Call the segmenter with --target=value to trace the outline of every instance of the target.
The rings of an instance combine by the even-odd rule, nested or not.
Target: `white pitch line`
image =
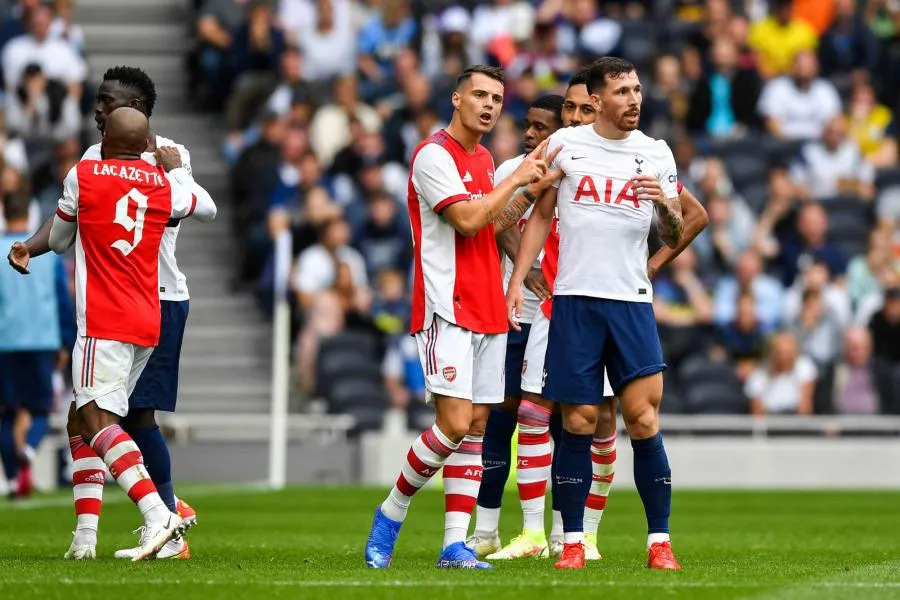
[[[186,485],[178,488],[185,498],[198,497],[206,497],[222,495],[235,495],[255,493],[264,493],[270,491],[266,484],[252,483],[244,484],[222,485],[215,484],[207,485]],[[69,506],[73,505],[73,498],[69,496],[41,498],[0,503],[0,512],[7,511],[32,510]],[[108,486],[109,495],[104,494],[103,504],[112,504],[127,503],[131,500],[123,494],[118,493],[118,488],[114,485]]]
[[[255,581],[237,580],[204,580],[141,579],[141,585],[202,585],[214,587],[222,586],[304,588],[448,588],[471,587],[514,588],[527,587],[531,589],[543,587],[558,588],[617,587],[656,589],[693,588],[724,589],[764,589],[781,587],[777,585],[760,583],[681,581],[677,578],[626,582],[618,581],[600,581],[596,580],[580,582],[560,580],[534,581],[523,583],[478,578],[466,581],[435,581],[431,582],[367,580],[268,580]],[[117,587],[134,585],[132,581],[125,581],[63,578],[55,582],[31,579],[0,579],[1,583],[8,584],[34,584],[38,583],[82,586]],[[900,582],[820,582],[810,581],[803,584],[805,589],[900,589]]]

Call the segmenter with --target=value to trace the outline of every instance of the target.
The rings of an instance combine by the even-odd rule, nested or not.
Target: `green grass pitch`
[[[58,494],[15,505],[0,501],[0,599],[86,599],[203,598],[298,598],[419,600],[596,598],[787,599],[900,598],[900,492],[675,492],[673,512],[674,549],[685,570],[679,573],[649,572],[644,566],[644,519],[637,494],[614,489],[600,532],[600,547],[605,559],[578,572],[556,572],[549,560],[530,560],[497,564],[492,572],[447,572],[433,568],[442,535],[442,496],[436,491],[425,491],[416,498],[399,540],[392,569],[383,572],[366,570],[361,553],[374,507],[385,491],[360,488],[293,488],[276,494],[253,489],[182,486],[180,493],[198,509],[199,525],[191,534],[192,561],[128,563],[112,559],[113,550],[136,543],[129,531],[139,524],[139,516],[118,489],[108,485],[100,535],[99,560],[83,563],[62,561],[74,520],[67,496]],[[502,523],[504,541],[516,532],[520,519],[514,494],[507,494]]]

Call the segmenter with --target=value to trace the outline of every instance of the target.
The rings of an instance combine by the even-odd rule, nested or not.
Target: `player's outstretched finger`
[[[545,157],[544,161],[547,166],[551,165],[553,161],[559,153],[564,147],[560,145],[560,146],[556,147],[552,152]]]
[[[529,158],[537,159],[542,157],[546,151],[549,143],[549,138],[543,141],[533,150],[529,156]]]

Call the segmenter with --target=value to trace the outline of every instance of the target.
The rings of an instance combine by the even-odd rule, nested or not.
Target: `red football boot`
[[[682,568],[675,558],[671,548],[671,541],[653,543],[648,550],[648,568],[664,570],[679,570]]]
[[[563,544],[564,546],[559,561],[555,563],[555,569],[580,569],[585,567],[585,550],[582,543]]]

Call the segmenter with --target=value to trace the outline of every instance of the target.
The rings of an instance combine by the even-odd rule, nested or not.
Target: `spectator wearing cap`
[[[799,52],[816,50],[818,42],[817,32],[806,22],[792,16],[792,0],[773,0],[769,2],[770,14],[750,27],[749,45],[758,55],[760,71],[764,77],[769,78],[787,74]]]
[[[457,76],[469,65],[477,62],[469,43],[469,35],[472,19],[470,13],[462,6],[450,6],[443,11],[437,19],[430,36],[423,38],[422,59],[422,71],[430,80],[438,82],[454,83]]]
[[[797,53],[794,58],[791,76],[783,76],[769,81],[763,88],[758,107],[769,133],[777,137],[793,140],[812,140],[820,138],[828,122],[843,111],[837,90],[832,83],[819,77],[818,59],[813,51],[805,50]]]

